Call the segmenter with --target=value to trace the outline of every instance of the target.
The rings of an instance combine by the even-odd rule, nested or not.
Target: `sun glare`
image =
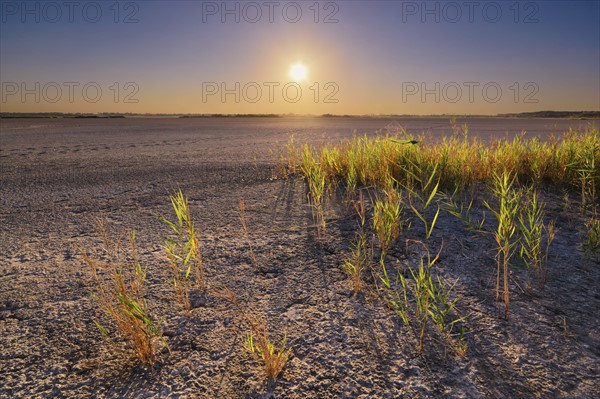
[[[292,66],[290,70],[290,74],[294,81],[301,81],[306,80],[307,76],[307,69],[303,64],[299,63],[292,65]]]

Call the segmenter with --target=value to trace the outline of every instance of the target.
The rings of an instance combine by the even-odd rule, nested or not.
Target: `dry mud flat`
[[[304,184],[300,179],[274,179],[275,165],[228,157],[222,162],[193,163],[191,158],[176,158],[177,150],[166,155],[155,146],[156,156],[139,156],[124,143],[121,150],[133,156],[115,155],[114,151],[82,147],[85,154],[37,155],[40,148],[24,149],[19,153],[2,149],[0,185],[0,397],[113,398],[402,398],[446,397],[451,398],[593,398],[600,397],[600,290],[600,265],[597,259],[586,259],[580,246],[583,222],[575,196],[568,207],[561,192],[543,191],[549,216],[556,219],[558,231],[549,255],[549,280],[544,290],[522,291],[514,283],[524,283],[523,271],[513,270],[510,320],[498,319],[494,297],[495,273],[493,236],[468,231],[461,221],[443,211],[431,241],[434,248],[444,244],[438,268],[449,281],[460,278],[452,295],[458,297],[458,312],[465,317],[467,353],[461,357],[434,340],[427,340],[424,355],[417,355],[415,338],[375,295],[352,295],[341,267],[355,229],[352,213],[337,202],[328,203],[328,239],[326,245],[317,244]],[[162,354],[153,369],[127,362],[105,342],[92,320],[102,316],[90,294],[94,289],[93,280],[75,248],[99,244],[90,218],[101,214],[116,227],[136,229],[142,262],[148,267],[147,296],[152,315],[161,320],[171,350]],[[287,331],[287,341],[294,354],[271,392],[265,389],[259,364],[243,347],[243,328],[222,301],[194,292],[192,316],[185,317],[174,300],[168,267],[161,249],[167,229],[156,214],[170,214],[168,194],[179,187],[187,194],[200,234],[208,286],[224,284],[266,318],[275,338]],[[405,263],[404,240],[423,237],[422,227],[417,222],[403,235],[389,259],[392,265]],[[254,266],[241,230],[237,199],[244,197],[249,234],[259,267]],[[483,215],[483,206],[477,205],[473,216]],[[488,214],[487,230],[493,229],[493,218]],[[67,143],[70,152],[76,145]]]

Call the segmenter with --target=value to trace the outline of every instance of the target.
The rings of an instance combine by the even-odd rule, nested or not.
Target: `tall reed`
[[[192,219],[187,197],[183,194],[180,189],[176,193],[170,196],[170,201],[176,217],[175,221],[171,221],[166,218],[161,216],[162,220],[170,227],[174,234],[165,238],[164,249],[173,273],[173,282],[178,300],[187,314],[191,311],[191,304],[189,300],[189,292],[191,285],[191,274],[195,273],[195,284],[198,289],[206,290],[206,283],[204,274],[198,234]]]
[[[372,226],[377,238],[380,251],[380,264],[382,269],[383,275],[381,279],[385,286],[389,288],[391,283],[385,263],[385,258],[390,245],[399,237],[402,227],[402,196],[395,188],[391,187],[384,191],[383,198],[376,197],[373,202],[373,213]]]
[[[495,215],[498,225],[494,235],[497,245],[497,268],[496,291],[496,301],[499,301],[501,289],[501,279],[503,282],[502,297],[504,304],[504,317],[508,320],[509,306],[509,271],[510,261],[513,255],[516,242],[514,238],[517,226],[516,219],[519,208],[520,195],[513,187],[515,180],[515,176],[510,173],[507,169],[499,173],[494,174],[491,189],[496,198],[498,204],[496,208],[492,207],[488,202],[484,201],[484,205]]]
[[[324,212],[324,207],[323,203],[326,186],[326,175],[321,165],[317,160],[313,152],[308,145],[304,145],[302,153],[302,160],[301,169],[307,181],[309,192],[309,197],[311,201],[313,209],[313,215],[316,222],[317,230],[317,238],[320,240],[325,239],[326,235],[326,222]]]
[[[344,259],[343,267],[349,279],[351,289],[358,293],[364,288],[364,282],[362,276],[370,261],[371,253],[366,233],[366,206],[362,191],[359,191],[359,195],[357,200],[353,204],[358,217],[358,225],[351,251],[351,255]]]
[[[430,171],[424,171],[420,164],[415,164],[411,167],[414,171],[413,175],[419,187],[407,185],[405,187],[409,194],[409,199],[414,198],[421,204],[415,204],[414,200],[410,200],[410,206],[413,212],[424,225],[425,231],[425,241],[429,241],[440,212],[440,206],[436,203],[437,209],[432,219],[428,221],[427,214],[427,210],[437,196],[440,183],[440,178],[437,172],[439,164],[435,163]],[[417,208],[418,205],[421,209]]]
[[[411,240],[407,240],[407,245],[412,244],[422,245],[425,250],[425,255],[419,257],[417,268],[408,265],[409,279],[399,272],[395,287],[388,289],[389,295],[388,303],[397,311],[403,323],[411,332],[415,333],[418,343],[418,352],[422,354],[430,320],[443,336],[446,343],[457,348],[457,351],[464,354],[466,347],[463,334],[460,335],[458,342],[453,342],[452,335],[453,326],[465,319],[465,317],[455,317],[458,298],[450,300],[450,293],[456,284],[458,280],[448,287],[439,274],[434,273],[435,266],[439,259],[441,249],[433,259],[425,242]]]
[[[535,270],[536,275],[539,288],[543,288],[547,279],[547,271],[546,266],[549,248],[555,236],[554,227],[554,221],[551,221],[547,224],[544,223],[544,205],[539,199],[538,193],[532,186],[525,190],[523,197],[523,203],[518,216],[521,235],[521,243],[519,253],[520,257],[524,260],[528,268]],[[544,245],[544,237],[547,238]]]

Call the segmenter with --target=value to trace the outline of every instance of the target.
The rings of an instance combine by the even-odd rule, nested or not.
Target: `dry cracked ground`
[[[198,132],[191,124],[168,130],[152,130],[141,121],[135,126],[99,128],[97,122],[3,122],[0,151],[0,398],[303,398],[592,398],[599,397],[600,347],[600,265],[596,257],[585,256],[581,246],[583,220],[575,193],[569,197],[548,188],[543,193],[548,215],[556,220],[557,234],[549,253],[548,282],[544,289],[527,290],[523,271],[515,267],[511,276],[512,299],[509,321],[500,319],[494,295],[496,261],[492,235],[472,232],[458,219],[443,210],[430,245],[442,249],[437,270],[446,281],[459,280],[450,296],[458,298],[457,313],[465,318],[467,353],[461,356],[431,334],[421,355],[417,353],[416,339],[374,293],[352,294],[342,268],[343,260],[348,254],[356,222],[351,208],[338,199],[327,203],[327,242],[317,242],[304,182],[300,178],[278,179],[277,152],[289,139],[289,131],[276,131],[250,137],[234,132],[219,136]],[[90,218],[103,215],[114,229],[123,228],[136,230],[141,259],[148,271],[147,298],[152,315],[161,322],[170,350],[163,350],[153,368],[141,366],[110,347],[92,321],[103,317],[92,297],[94,282],[80,255],[80,248],[97,247],[99,240]],[[273,386],[266,387],[259,362],[244,349],[244,325],[221,300],[193,290],[191,316],[185,316],[174,299],[168,266],[162,248],[168,229],[157,215],[170,215],[169,194],[180,187],[189,198],[192,213],[201,234],[202,253],[209,287],[226,284],[242,302],[264,316],[273,337],[279,339],[287,332],[287,343],[294,354]],[[412,258],[405,248],[406,239],[423,239],[423,229],[415,219],[410,230],[404,232],[387,259],[391,271],[403,269]],[[257,260],[255,265],[239,219],[238,200],[243,197],[250,241]],[[479,190],[473,216],[483,218],[485,189]],[[488,213],[484,229],[492,231],[494,220]],[[51,124],[21,132],[20,127]]]

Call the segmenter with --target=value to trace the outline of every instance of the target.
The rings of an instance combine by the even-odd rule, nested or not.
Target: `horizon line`
[[[573,111],[539,110],[541,111],[518,112],[491,114],[456,114],[452,113],[434,114],[337,114],[326,113],[324,114],[266,113],[143,113],[121,112],[98,112],[94,113],[88,112],[0,112],[0,118],[55,117],[106,117],[124,117],[157,116],[187,118],[249,117],[299,117],[350,118],[354,117],[358,118],[413,117],[523,117],[537,117],[562,118],[569,117],[592,118],[600,118],[600,110],[594,111],[589,110],[585,111]]]

